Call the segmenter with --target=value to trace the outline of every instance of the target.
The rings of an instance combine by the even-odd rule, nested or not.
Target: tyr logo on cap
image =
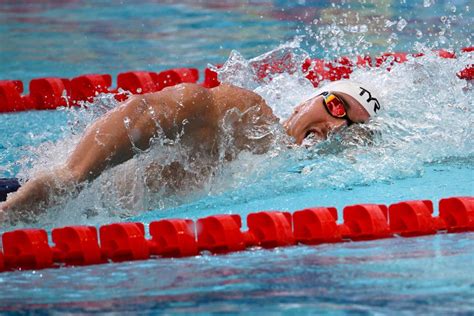
[[[362,90],[361,91],[359,95],[362,96],[366,93],[368,94],[368,97],[366,101],[368,103],[372,101],[376,102],[374,104],[373,110],[375,114],[381,107],[380,106],[379,100],[378,102],[377,98],[373,98],[370,92],[362,87],[358,87]]]

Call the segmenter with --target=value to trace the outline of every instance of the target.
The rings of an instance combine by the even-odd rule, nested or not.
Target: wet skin
[[[222,132],[220,125],[224,119],[232,124],[233,136],[233,145],[238,151],[248,150],[258,154],[267,152],[273,141],[272,133],[260,138],[247,137],[247,131],[253,126],[268,128],[278,123],[278,119],[260,96],[248,90],[224,84],[210,90],[194,84],[183,84],[154,93],[132,97],[100,118],[87,128],[78,144],[64,164],[54,170],[45,172],[30,180],[15,193],[9,195],[7,201],[0,205],[0,224],[7,211],[12,217],[23,218],[36,210],[41,211],[56,203],[60,197],[68,193],[80,191],[82,183],[95,179],[105,170],[129,160],[136,154],[136,150],[147,150],[155,137],[161,135],[173,140],[179,137],[181,143],[189,145],[191,149],[189,155],[198,158],[204,156],[210,159],[218,159],[218,146]],[[301,144],[304,138],[312,133],[317,137],[323,139],[331,132],[347,125],[347,120],[333,117],[328,113],[323,104],[323,99],[320,95],[296,107],[294,113],[283,125],[288,134],[294,138],[296,144]],[[356,122],[366,122],[370,116],[356,100],[345,94],[337,94],[347,105],[346,110],[351,121]],[[165,173],[167,178],[180,177],[183,171],[182,165],[176,164],[167,168]]]
[[[288,134],[294,138],[296,144],[300,145],[306,137],[312,134],[319,139],[325,139],[330,132],[336,131],[349,124],[348,120],[344,118],[338,118],[334,117],[328,112],[323,103],[323,96],[318,96],[307,101],[297,106],[288,120],[283,124]],[[333,93],[337,96],[344,102],[348,118],[351,122],[358,123],[363,123],[369,120],[369,114],[355,99],[348,95],[343,93]]]

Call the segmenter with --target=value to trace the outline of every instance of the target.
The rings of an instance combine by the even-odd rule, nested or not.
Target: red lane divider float
[[[97,228],[90,226],[76,226],[70,227],[57,228],[52,230],[52,240],[56,245],[52,248],[54,262],[64,263],[68,265],[90,265],[105,262],[97,239]]]
[[[358,205],[348,206],[343,209],[344,224],[337,224],[338,215],[336,209],[332,207],[322,208],[311,208],[302,210],[295,212],[293,216],[294,222],[294,233],[297,241],[306,244],[316,244],[341,242],[345,240],[353,240],[353,241],[378,239],[392,237],[393,233],[390,229],[388,222],[387,209],[385,205],[366,204],[364,205]]]
[[[35,109],[54,109],[60,106],[67,106],[67,96],[70,95],[71,89],[70,82],[68,79],[60,78],[39,78],[30,81],[29,88],[30,94],[25,98],[29,98],[29,106],[34,106]]]
[[[391,52],[393,53],[385,53],[372,59],[370,56],[357,56],[354,61],[348,57],[341,57],[333,61],[329,61],[318,59],[307,59],[303,65],[303,70],[306,74],[306,78],[310,80],[316,88],[322,80],[327,80],[335,81],[349,78],[352,72],[354,67],[380,67],[389,61],[388,72],[395,63],[403,63],[408,61],[408,57],[420,57],[424,55],[423,53],[413,54]],[[459,79],[474,80],[474,70],[471,71],[474,65],[471,65],[458,73]],[[457,58],[454,52],[443,50],[437,50],[436,52],[440,58]],[[466,47],[461,50],[462,53],[468,53],[472,51],[472,47]]]
[[[201,250],[206,250],[215,253],[225,253],[243,250],[246,248],[246,239],[241,230],[242,223],[240,215],[216,215],[200,219],[197,222],[197,236],[198,248]]]
[[[187,219],[172,219],[168,220],[163,220],[150,223],[149,230],[152,238],[150,244],[151,254],[166,257],[181,257],[197,255],[199,252],[196,239],[194,221]]]
[[[337,223],[338,216],[336,208],[330,207],[320,207],[318,208],[310,208],[297,211],[293,214],[294,228],[294,235],[297,242],[310,245],[314,244],[331,243],[342,242],[343,240],[340,229]]]
[[[433,203],[428,200],[424,200],[420,201],[412,201],[402,202],[391,205],[389,209],[390,215],[390,227],[392,231],[397,233],[402,236],[414,236],[434,234],[439,230],[446,229],[446,226],[440,218],[432,216],[433,210]]]
[[[22,94],[24,88],[22,82],[18,80],[0,80],[0,112],[8,112],[21,111],[26,110],[25,101],[21,94]]]
[[[433,217],[433,203],[427,200],[407,201],[396,203],[389,206],[374,204],[364,204],[348,206],[343,209],[343,223],[338,223],[337,209],[330,207],[307,208],[293,213],[274,211],[252,213],[247,216],[247,231],[242,231],[242,221],[240,215],[215,215],[199,219],[195,222],[188,219],[169,219],[152,222],[149,226],[150,239],[145,239],[145,226],[141,223],[118,223],[101,226],[99,230],[99,239],[96,227],[84,226],[73,226],[53,229],[51,235],[54,246],[49,246],[47,231],[40,229],[26,229],[7,232],[2,235],[3,254],[0,250],[0,271],[15,270],[41,269],[69,265],[75,266],[99,264],[111,261],[117,262],[149,259],[151,256],[170,257],[182,257],[198,255],[202,250],[217,254],[241,251],[251,247],[269,248],[291,246],[299,243],[309,245],[389,238],[396,235],[408,237],[434,234],[442,230],[449,233],[474,231],[474,197],[452,197],[443,199],[439,203],[439,216]]]
[[[209,68],[206,68],[204,72],[204,81],[202,84],[203,86],[207,88],[211,88],[216,87],[220,85],[220,83],[218,80],[218,73]],[[217,65],[218,68],[222,67],[222,65]]]
[[[261,212],[249,214],[247,218],[247,225],[249,229],[248,234],[250,235],[249,242],[250,245],[260,246],[264,248],[270,248],[287,246],[296,244],[292,230],[292,215],[288,212],[282,212],[274,211],[272,212]]]
[[[91,102],[99,93],[115,93],[117,101],[122,101],[128,99],[128,94],[121,93],[122,90],[128,91],[132,94],[140,94],[159,91],[167,87],[183,83],[197,83],[199,79],[199,71],[194,68],[176,68],[157,73],[148,71],[135,71],[120,73],[117,77],[117,88],[111,90],[112,78],[109,74],[92,74],[82,75],[71,80],[63,78],[43,78],[33,79],[29,84],[30,95],[23,95],[23,82],[16,80],[0,80],[0,112],[11,112],[29,110],[35,110],[54,109],[58,107],[70,105],[75,106],[85,101]],[[409,57],[420,57],[424,54],[398,53],[385,53],[374,58],[367,56],[358,56],[354,59],[347,57],[340,57],[333,61],[318,59],[307,59],[302,66],[302,70],[316,88],[322,80],[329,80],[333,81],[345,78],[349,78],[355,67],[380,67],[388,63],[387,70],[395,63],[405,63]],[[271,73],[283,72],[293,66],[286,59],[268,64],[262,64],[256,71],[259,78],[264,79]],[[207,67],[204,72],[204,81],[200,84],[208,88],[216,87],[220,84],[217,73]],[[472,64],[456,73],[459,79],[474,80],[474,65]],[[437,50],[436,53],[442,58],[456,58],[456,53],[444,50]],[[461,49],[461,54],[468,54],[474,52],[474,47],[466,47]]]
[[[439,208],[440,218],[444,220],[448,232],[474,231],[474,198],[472,197],[458,198],[454,197],[452,198],[443,199],[440,201]]]
[[[138,260],[143,260],[149,258],[150,252],[148,241],[145,238],[145,234],[144,225],[141,223],[117,223],[108,225],[100,227],[100,239],[101,247],[104,257],[116,262]]]
[[[84,75],[71,79],[71,88],[70,99],[72,104],[75,105],[79,102],[84,101],[91,102],[95,96],[96,96],[100,93],[105,93],[109,92],[109,88],[112,82],[112,77],[107,74],[87,74],[89,75]]]
[[[129,96],[120,92],[123,90],[128,91],[133,94],[140,94],[159,91],[167,87],[182,83],[196,83],[199,79],[199,73],[197,69],[191,68],[177,68],[158,73],[145,71],[138,71],[122,73],[117,76],[117,89],[111,89],[112,81],[111,75],[107,74],[88,74],[73,78],[71,80],[63,78],[41,78],[33,79],[29,85],[30,95],[22,95],[24,88],[22,82],[17,80],[4,80],[0,81],[0,112],[11,112],[29,110],[37,110],[54,109],[58,107],[71,105],[76,106],[85,101],[90,102],[100,93],[116,93],[116,100],[123,101]]]
[[[53,266],[53,253],[48,243],[48,237],[46,231],[41,229],[23,229],[4,233],[2,236],[3,247],[5,266],[8,269],[41,269]]]

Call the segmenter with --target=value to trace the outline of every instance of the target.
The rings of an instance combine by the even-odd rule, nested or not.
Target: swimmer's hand
[[[2,223],[8,222],[12,224],[19,222],[31,223],[37,221],[37,216],[43,213],[49,208],[62,202],[64,196],[76,194],[80,189],[74,177],[69,171],[64,168],[59,168],[50,172],[43,173],[25,183],[18,191],[9,194],[6,201],[1,204],[0,210],[4,219],[0,221]]]
[[[22,201],[27,197],[22,194],[18,195],[16,191],[15,193],[9,194],[7,201],[0,204],[0,224],[5,225],[14,225],[20,222],[27,223],[31,223],[35,222],[36,216],[42,212],[42,209],[32,204],[27,201]]]

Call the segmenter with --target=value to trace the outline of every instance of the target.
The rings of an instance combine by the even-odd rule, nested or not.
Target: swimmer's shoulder
[[[166,88],[159,92],[148,94],[146,97],[150,103],[157,105],[161,104],[166,108],[171,108],[177,105],[190,114],[197,113],[206,114],[205,117],[218,117],[225,113],[229,110],[234,108],[244,112],[250,108],[257,106],[264,115],[272,115],[272,110],[261,96],[252,91],[243,88],[228,84],[222,84],[216,87],[209,89],[197,84],[189,83],[185,83]]]
[[[142,95],[145,100],[156,103],[156,102],[172,100],[172,101],[180,103],[193,103],[193,101],[206,101],[211,98],[211,94],[209,89],[205,88],[198,84],[192,83],[182,83],[177,85],[169,87],[164,88],[163,90]]]
[[[191,113],[208,111],[211,115],[214,107],[215,109],[213,96],[210,90],[201,86],[202,85],[191,83],[184,83],[169,87],[168,87],[160,91],[143,95],[143,99],[146,101],[145,103],[161,109],[162,110],[167,109],[172,111],[175,110]]]
[[[198,84],[192,83],[183,83],[181,84],[166,88],[158,92],[146,94],[142,96],[144,99],[153,103],[160,103],[172,101],[176,102],[182,105],[188,104],[207,103],[215,102],[219,104],[234,103],[243,103],[250,104],[263,103],[265,102],[262,97],[252,91],[243,88],[228,84],[222,84],[216,87],[208,89]]]
[[[233,108],[237,109],[242,112],[248,110],[249,108],[257,106],[262,112],[267,114],[272,112],[270,108],[262,97],[256,93],[252,91],[239,87],[227,84],[222,84],[217,87],[210,89],[217,107],[220,109],[221,113],[223,113]]]
[[[254,101],[260,102],[264,99],[254,92],[240,87],[228,84],[222,84],[218,86],[210,89],[213,96],[217,99],[223,99],[221,100],[230,99],[243,99],[241,98],[248,99]]]

